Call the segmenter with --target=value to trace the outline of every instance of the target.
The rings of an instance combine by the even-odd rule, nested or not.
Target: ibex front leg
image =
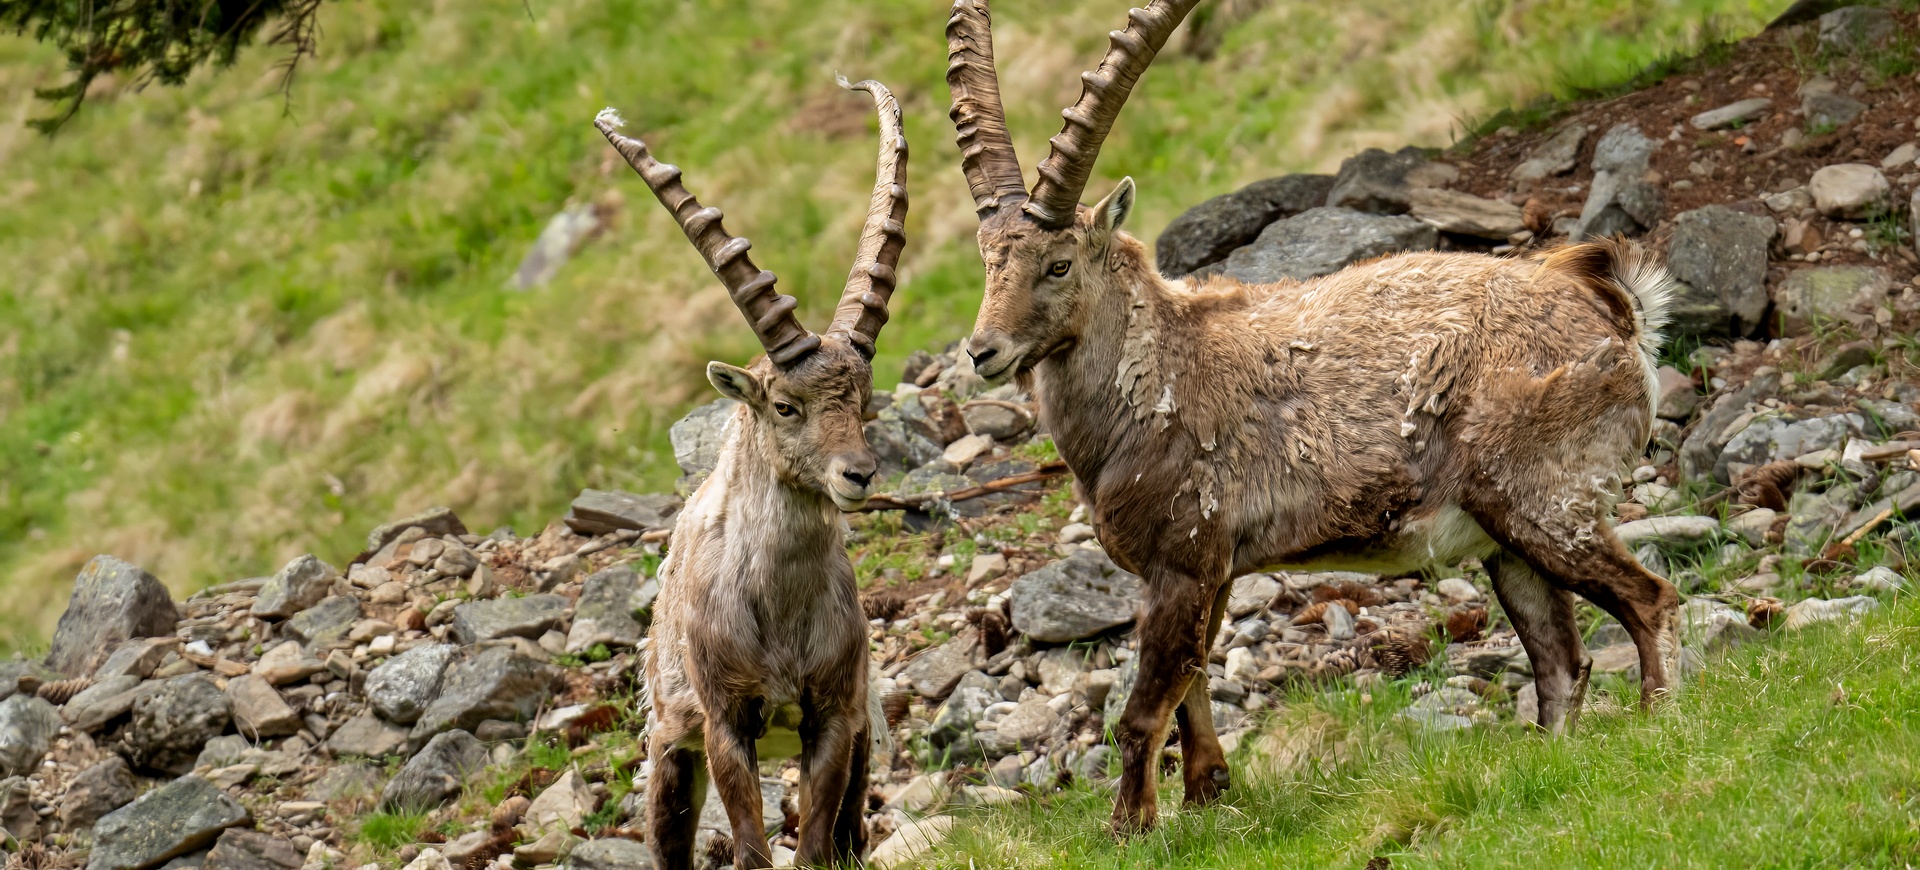
[[[853,856],[844,852],[836,839],[838,825],[853,776],[865,777],[864,763],[858,771],[851,770],[855,742],[865,710],[808,709],[801,724],[803,792],[796,863],[800,866],[823,866],[839,862]]]
[[[705,739],[711,783],[717,790],[730,821],[736,868],[746,870],[771,867],[772,863],[766,840],[755,742],[762,731],[763,715],[761,698],[735,698],[728,707],[709,706]]]
[[[1151,829],[1157,821],[1157,767],[1175,707],[1182,702],[1196,674],[1204,677],[1206,642],[1204,635],[1210,612],[1197,579],[1183,574],[1149,570],[1145,612],[1137,630],[1140,654],[1135,687],[1114,730],[1121,748],[1122,774],[1111,826],[1116,835]]]
[[[1230,585],[1222,582],[1214,595],[1211,612],[1203,635],[1201,667],[1193,676],[1176,715],[1182,751],[1182,765],[1185,790],[1183,804],[1190,806],[1214,803],[1230,785],[1230,774],[1216,731],[1212,713],[1209,679],[1205,668],[1208,652],[1218,634],[1224,617]]]

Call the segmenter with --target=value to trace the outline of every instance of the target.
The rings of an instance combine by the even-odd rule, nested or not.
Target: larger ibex
[[[1008,134],[997,85],[986,0],[959,0],[948,25],[949,81],[963,167],[981,219],[978,241],[985,267],[985,296],[967,349],[982,376],[1032,378],[1046,425],[1076,477],[1108,553],[1147,581],[1137,684],[1119,722],[1112,722],[1124,767],[1112,823],[1120,831],[1150,827],[1156,819],[1155,763],[1177,705],[1187,803],[1213,801],[1230,781],[1210,716],[1204,666],[1232,576],[1262,568],[1346,568],[1397,573],[1481,558],[1533,664],[1543,727],[1558,733],[1578,711],[1589,665],[1574,619],[1573,593],[1619,618],[1639,648],[1643,704],[1664,690],[1676,659],[1677,593],[1634,560],[1612,534],[1609,519],[1621,467],[1647,442],[1655,390],[1652,373],[1669,280],[1640,250],[1616,243],[1580,245],[1533,259],[1430,253],[1391,256],[1310,281],[1249,286],[1228,280],[1170,282],[1155,272],[1143,244],[1120,231],[1135,200],[1131,178],[1090,209],[1078,203],[1099,149],[1134,84],[1196,0],[1158,0],[1132,12],[1096,71],[1088,73],[1029,195]]]
[[[863,413],[870,398],[873,345],[886,319],[904,237],[906,148],[898,103],[877,81],[847,85],[873,96],[880,119],[878,176],[852,270],[831,325],[823,336],[804,329],[794,316],[795,299],[774,291],[775,276],[750,262],[748,240],[727,235],[716,208],[705,208],[681,185],[679,169],[656,162],[641,142],[616,133],[619,118],[605,111],[595,123],[670,212],[727,288],[768,353],[748,368],[710,362],[706,374],[719,393],[739,401],[715,468],[689,500],[676,522],[656,609],[646,677],[650,695],[647,835],[656,868],[691,868],[696,823],[709,773],[728,812],[737,868],[772,866],[763,826],[758,756],[797,735],[802,779],[797,861],[803,865],[831,864],[857,857],[865,850],[864,810],[869,748],[868,631],[843,541],[841,512],[863,506],[878,464],[863,435]]]

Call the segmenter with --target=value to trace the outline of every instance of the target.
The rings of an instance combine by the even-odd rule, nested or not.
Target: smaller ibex
[[[649,759],[647,837],[656,868],[689,868],[706,781],[710,776],[728,813],[737,868],[772,866],[763,824],[758,757],[798,754],[802,778],[797,862],[806,866],[857,859],[866,849],[864,813],[870,735],[868,630],[843,542],[841,511],[863,506],[878,464],[863,435],[863,414],[871,395],[871,356],[895,283],[895,270],[904,242],[906,148],[897,101],[879,82],[841,85],[873,95],[881,124],[877,180],[854,265],[830,328],[818,336],[797,323],[794,298],[774,292],[775,276],[751,264],[748,240],[727,235],[716,208],[705,208],[681,185],[679,169],[656,162],[642,143],[614,132],[621,121],[609,109],[595,123],[672,214],[751,324],[768,354],[747,369],[712,361],[707,377],[721,394],[739,401],[715,468],[679,515],[662,573],[647,669]]]
[[[1172,717],[1179,721],[1187,803],[1214,801],[1230,780],[1210,714],[1206,662],[1234,575],[1267,568],[1360,570],[1399,573],[1481,560],[1535,670],[1541,727],[1560,733],[1578,714],[1590,664],[1573,614],[1576,593],[1617,618],[1638,646],[1643,704],[1667,689],[1677,660],[1677,596],[1671,584],[1641,567],[1611,531],[1610,517],[1624,463],[1645,448],[1656,394],[1653,369],[1670,280],[1640,249],[1621,243],[1578,245],[1528,259],[1427,252],[1383,258],[1306,282],[1168,281],[1154,270],[1145,246],[1121,230],[1134,204],[1131,178],[1090,208],[1080,204],[1095,158],[1131,89],[1196,0],[1156,0],[1132,12],[1097,70],[1083,75],[1083,90],[1028,193],[1005,124],[994,67],[986,0],[958,0],[948,27],[950,84],[963,168],[977,206],[986,291],[967,350],[982,376],[1032,378],[1042,413],[1114,559],[1146,580],[1137,681],[1121,718],[1108,723],[1119,742],[1123,771],[1112,824],[1124,832],[1155,823],[1157,762]]]

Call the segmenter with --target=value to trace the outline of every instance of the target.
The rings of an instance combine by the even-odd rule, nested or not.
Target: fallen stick
[[[1028,483],[1038,482],[1066,474],[1069,470],[1064,462],[1053,462],[1032,471],[1014,475],[987,483],[955,490],[904,496],[896,496],[883,494],[871,496],[862,511],[891,510],[914,510],[939,501],[955,502],[976,498],[1013,488]]]

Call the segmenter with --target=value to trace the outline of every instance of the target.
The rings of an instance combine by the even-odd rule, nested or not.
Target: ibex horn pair
[[[705,207],[682,185],[680,168],[656,161],[644,143],[616,132],[624,124],[616,112],[606,108],[594,120],[597,127],[667,209],[725,287],[753,329],[772,362],[784,368],[795,364],[820,346],[821,338],[801,325],[795,315],[796,299],[776,291],[776,274],[756,267],[749,256],[751,241],[726,233],[720,208]],[[843,77],[837,80],[844,89],[865,91],[874,98],[881,128],[876,182],[853,266],[828,332],[842,332],[870,360],[879,331],[889,318],[888,305],[897,281],[896,269],[905,242],[904,221],[907,208],[905,181],[907,150],[898,103],[886,87],[872,80],[850,84]]]
[[[950,114],[956,126],[963,167],[980,216],[1017,203],[1040,225],[1056,228],[1070,224],[1102,144],[1135,84],[1198,0],[1155,0],[1143,9],[1129,10],[1127,29],[1110,32],[1110,48],[1096,70],[1082,74],[1083,92],[1075,104],[1062,112],[1065,122],[1062,131],[1050,140],[1050,155],[1040,163],[1031,195],[1026,194],[1020,168],[1007,128],[994,64],[988,0],[957,0],[946,30],[949,48],[948,82],[953,101]]]

